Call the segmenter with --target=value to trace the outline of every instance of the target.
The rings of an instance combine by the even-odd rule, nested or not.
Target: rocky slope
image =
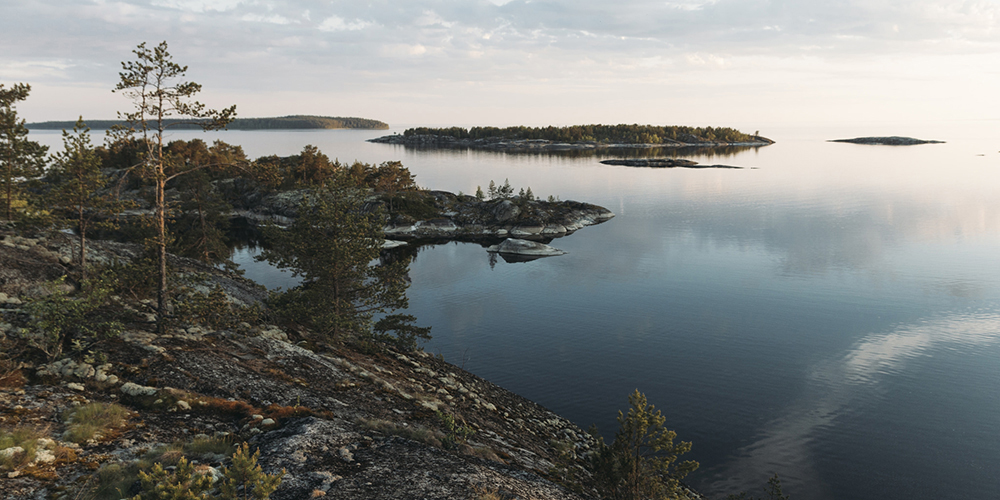
[[[266,473],[285,469],[285,477],[272,499],[329,498],[502,498],[575,499],[591,495],[589,474],[580,466],[595,442],[578,427],[542,407],[423,352],[376,351],[370,355],[320,341],[307,332],[279,325],[242,323],[233,328],[215,330],[201,325],[177,325],[160,337],[153,333],[151,324],[130,323],[124,334],[102,344],[107,359],[91,360],[95,353],[77,352],[46,363],[19,361],[0,374],[0,433],[30,428],[38,434],[33,455],[18,465],[0,470],[0,490],[7,499],[84,498],[116,471],[122,471],[153,454],[167,461],[166,446],[195,460],[200,471],[216,475],[227,456],[196,449],[210,442],[248,442],[261,453],[259,461]],[[0,339],[20,334],[12,324],[30,299],[50,292],[41,283],[69,272],[70,240],[60,233],[28,238],[0,232]],[[94,402],[117,403],[130,410],[125,423],[79,444],[70,442],[66,417],[74,409]],[[247,281],[181,258],[172,262],[183,274],[201,273],[208,282],[222,285],[230,298],[244,304],[258,303],[266,292]],[[95,262],[129,259],[139,253],[138,247],[95,241],[89,253]],[[135,494],[137,485],[127,480],[118,495]],[[0,455],[21,456],[25,451],[8,447]],[[551,480],[574,486],[575,493]]]

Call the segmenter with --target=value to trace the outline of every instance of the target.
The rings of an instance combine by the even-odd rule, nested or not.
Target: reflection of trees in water
[[[555,157],[566,158],[626,159],[679,158],[694,156],[699,156],[709,158],[724,158],[733,157],[751,149],[756,150],[763,146],[725,146],[703,147],[696,146],[684,147],[615,148],[575,149],[559,150],[513,149],[496,150],[464,147],[430,146],[423,147],[417,146],[406,146],[407,149],[450,156],[466,156],[470,154],[487,157],[506,156],[545,158]]]

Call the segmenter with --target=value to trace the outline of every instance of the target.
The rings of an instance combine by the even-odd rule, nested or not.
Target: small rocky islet
[[[850,143],[854,144],[871,145],[878,145],[901,146],[928,144],[942,144],[946,141],[916,139],[911,137],[893,136],[887,136],[885,137],[863,137],[848,139],[841,139],[829,140],[828,142]]]

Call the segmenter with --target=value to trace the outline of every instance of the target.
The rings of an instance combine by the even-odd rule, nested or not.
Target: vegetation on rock
[[[544,140],[560,142],[581,142],[585,141],[607,143],[654,144],[674,142],[692,143],[707,142],[723,142],[727,143],[750,142],[762,140],[758,135],[749,135],[727,127],[660,126],[631,124],[607,125],[593,124],[562,127],[533,127],[517,126],[501,128],[495,127],[473,127],[468,129],[460,127],[438,128],[417,127],[404,130],[404,136],[432,135],[452,137],[458,139],[486,139],[497,138],[509,140]]]

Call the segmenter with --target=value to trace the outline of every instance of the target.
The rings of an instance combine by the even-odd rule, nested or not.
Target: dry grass
[[[104,435],[109,431],[125,424],[131,413],[128,409],[113,403],[103,403],[95,402],[80,407],[70,412],[65,420],[69,425],[63,436],[64,440],[80,444],[92,439],[99,434]]]
[[[0,449],[5,449],[13,447],[20,447],[25,451],[6,457],[0,458],[0,468],[11,470],[25,465],[31,462],[35,458],[37,449],[37,441],[38,439],[47,437],[48,433],[42,429],[27,427],[18,427],[10,431],[0,431]]]
[[[418,425],[403,426],[392,422],[380,419],[361,419],[357,421],[363,428],[384,434],[397,436],[419,442],[436,447],[441,448],[443,443],[442,439],[445,437],[443,433]]]

